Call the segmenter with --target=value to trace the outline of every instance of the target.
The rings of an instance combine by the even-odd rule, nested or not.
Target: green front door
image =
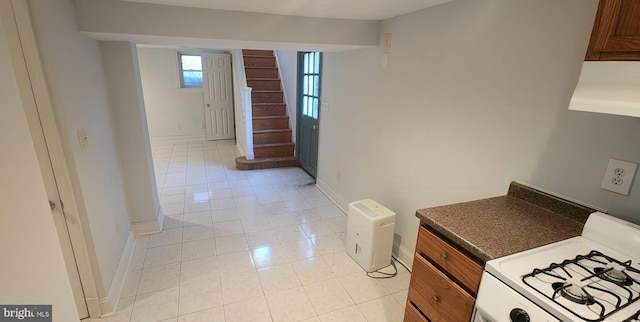
[[[298,117],[296,148],[299,164],[315,179],[317,174],[318,153],[320,96],[321,68],[321,53],[317,52],[300,52],[298,58],[298,109],[297,113]]]

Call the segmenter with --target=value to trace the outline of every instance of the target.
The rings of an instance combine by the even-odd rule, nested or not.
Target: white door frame
[[[54,173],[59,195],[62,201],[69,234],[70,242],[73,248],[71,256],[75,255],[75,259],[84,297],[89,316],[94,318],[102,316],[93,267],[97,265],[95,255],[89,248],[85,236],[90,236],[90,232],[82,227],[88,227],[88,221],[82,200],[76,196],[55,118],[51,97],[47,86],[43,68],[41,63],[34,33],[32,27],[26,0],[0,1],[0,17],[7,33],[7,39],[16,78],[35,147],[41,164],[41,169],[45,169],[47,153]],[[44,180],[50,180],[52,176],[43,175]],[[60,211],[54,212],[54,216],[63,215]],[[63,250],[65,257],[65,264],[69,262],[67,256]],[[58,204],[59,210],[63,206]],[[74,296],[78,295],[74,289]]]

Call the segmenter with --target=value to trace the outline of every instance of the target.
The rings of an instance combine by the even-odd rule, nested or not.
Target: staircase
[[[245,156],[236,158],[236,167],[240,170],[247,170],[297,166],[298,163],[294,155],[295,144],[291,141],[292,131],[289,127],[289,118],[286,113],[286,109],[278,69],[273,51],[265,50],[242,50],[243,54],[247,86],[252,88],[251,96],[252,102],[253,126],[254,160],[247,160]]]

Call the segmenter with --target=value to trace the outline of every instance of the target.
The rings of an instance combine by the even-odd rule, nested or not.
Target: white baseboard
[[[136,240],[134,232],[130,231],[128,235],[127,240],[118,264],[117,268],[106,297],[100,299],[100,305],[102,313],[102,317],[106,317],[114,315],[117,309],[118,304],[123,288],[126,277],[136,244]]]
[[[412,252],[406,249],[403,245],[394,243],[394,249],[395,249],[397,245],[398,250],[398,254],[395,254],[397,260],[410,270],[412,269],[412,265],[414,257],[414,252]]]
[[[101,309],[100,300],[98,297],[94,297],[90,298],[85,298],[87,305],[89,313],[90,311],[90,315],[93,314],[97,316],[91,316],[89,317],[95,318],[99,318],[101,313]]]
[[[316,186],[335,204],[346,214],[348,213],[347,211],[349,202],[334,190],[327,184],[318,177],[316,181]]]
[[[240,155],[244,155],[247,156],[247,152],[241,144],[237,141],[237,142],[236,146],[240,153]]]
[[[141,222],[137,222],[132,224],[131,229],[134,233],[136,238],[137,237],[161,232],[162,230],[164,219],[164,214],[160,205],[159,208],[157,216],[155,219]]]
[[[178,136],[156,137],[151,137],[150,140],[151,143],[168,142],[176,142],[191,141],[195,141],[206,140],[206,135],[204,136]]]

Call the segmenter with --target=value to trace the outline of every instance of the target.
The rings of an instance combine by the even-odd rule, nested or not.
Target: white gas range
[[[592,213],[586,223],[581,236],[489,261],[486,263],[476,303],[473,322],[579,321],[640,321],[640,226],[600,213]]]

